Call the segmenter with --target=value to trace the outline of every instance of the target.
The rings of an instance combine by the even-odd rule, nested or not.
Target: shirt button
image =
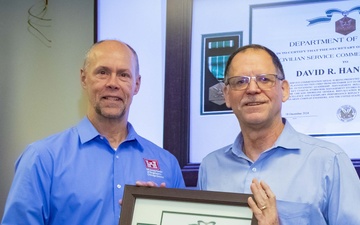
[[[115,186],[119,189],[122,187],[120,186],[122,185],[118,184]]]
[[[119,159],[119,157],[120,156],[116,155],[116,159]]]
[[[255,172],[258,170],[256,168],[252,168],[252,171]]]

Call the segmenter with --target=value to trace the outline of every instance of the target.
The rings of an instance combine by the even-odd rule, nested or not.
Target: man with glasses
[[[230,56],[225,69],[225,80],[224,95],[227,106],[232,109],[238,120],[241,130],[234,143],[211,153],[203,159],[199,169],[198,188],[202,190],[220,191],[244,193],[252,193],[254,197],[248,199],[248,203],[254,214],[260,224],[360,224],[360,220],[358,202],[360,202],[360,181],[350,159],[341,148],[334,144],[299,133],[281,115],[282,103],[289,98],[290,88],[285,76],[282,65],[275,53],[262,45],[249,45],[240,48]]]

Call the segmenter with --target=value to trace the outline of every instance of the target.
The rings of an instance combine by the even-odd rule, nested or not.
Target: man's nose
[[[250,77],[250,79],[249,83],[247,87],[247,91],[256,91],[260,90],[260,89],[257,83],[256,78],[257,77]]]
[[[118,88],[119,86],[119,80],[116,74],[111,74],[108,79],[107,82],[107,86],[111,88]]]

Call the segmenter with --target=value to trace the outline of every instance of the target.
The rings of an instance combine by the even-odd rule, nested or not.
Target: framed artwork
[[[201,115],[232,113],[230,109],[226,107],[223,92],[225,74],[224,74],[227,61],[232,52],[233,52],[242,45],[242,32],[225,32],[227,33],[203,34],[202,37],[202,43],[201,50],[202,54],[201,61],[202,59],[201,78]]]
[[[256,225],[257,221],[247,203],[247,200],[250,194],[243,194],[223,192],[204,191],[185,189],[163,188],[139,187],[126,184],[125,188],[119,225]]]

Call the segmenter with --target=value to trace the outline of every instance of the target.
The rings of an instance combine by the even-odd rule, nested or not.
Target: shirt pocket
[[[280,224],[285,225],[295,225],[293,224],[302,225],[310,225],[310,205],[305,203],[290,202],[277,200],[277,204],[278,214],[280,222]]]

